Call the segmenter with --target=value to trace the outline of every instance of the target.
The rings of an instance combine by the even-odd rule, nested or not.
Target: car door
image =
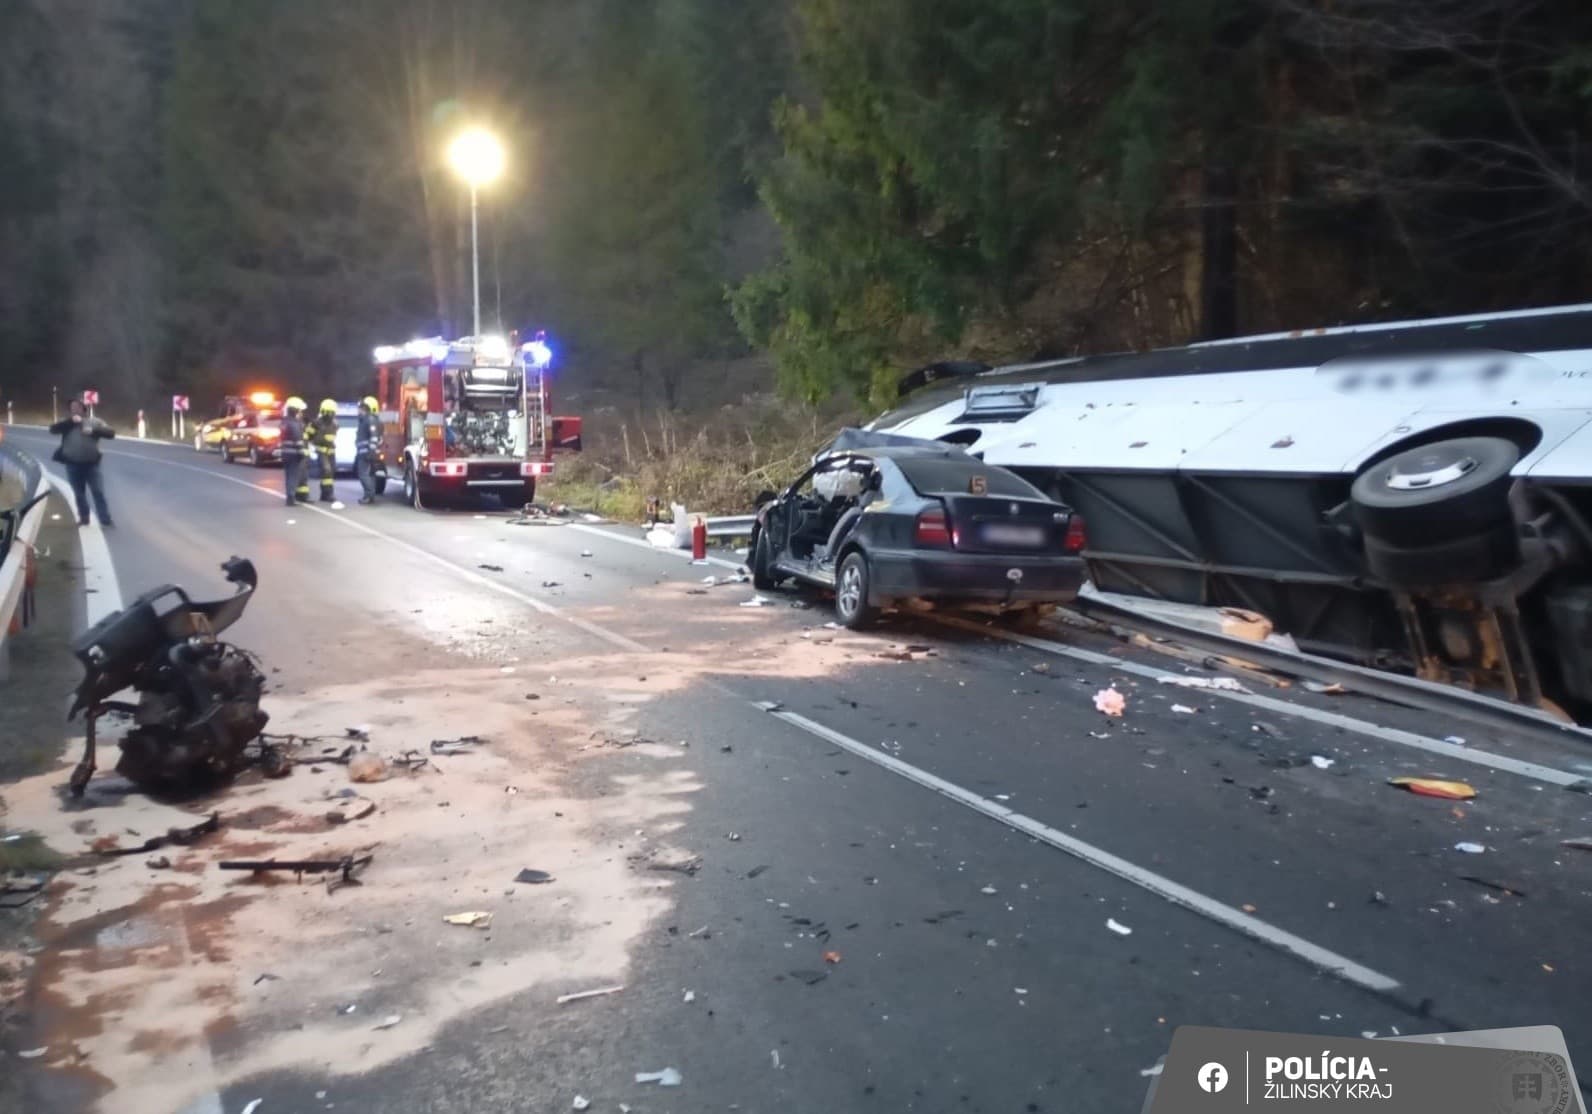
[[[257,424],[257,418],[253,415],[247,415],[232,420],[226,436],[229,449],[234,455],[246,453],[250,445],[253,429]]]

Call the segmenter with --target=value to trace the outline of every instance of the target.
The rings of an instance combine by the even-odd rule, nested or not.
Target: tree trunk
[[[1236,174],[1231,164],[1220,158],[1212,158],[1206,163],[1202,194],[1202,263],[1200,337],[1204,340],[1222,339],[1236,335],[1238,329],[1237,284],[1237,247]]]

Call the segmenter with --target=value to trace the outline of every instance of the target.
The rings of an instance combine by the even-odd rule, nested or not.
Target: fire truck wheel
[[[1367,537],[1364,543],[1368,569],[1375,577],[1396,588],[1413,589],[1482,583],[1504,576],[1518,564],[1520,556],[1518,535],[1512,522],[1506,522],[1484,532],[1455,540],[1420,546],[1396,546]]]
[[[1521,454],[1514,442],[1494,437],[1475,437],[1436,442],[1397,453],[1361,473],[1352,484],[1351,499],[1355,519],[1367,539],[1396,547],[1421,547],[1478,537],[1512,520],[1508,500],[1512,470]]]
[[[404,474],[404,486],[403,495],[405,503],[422,510],[422,504],[418,479],[412,465],[406,463]]]
[[[375,477],[374,484],[374,493],[379,496],[384,494],[387,486],[387,476],[385,474]]]

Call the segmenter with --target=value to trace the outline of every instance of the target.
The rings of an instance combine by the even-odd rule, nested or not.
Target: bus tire
[[[1512,521],[1507,495],[1512,483],[1511,471],[1519,460],[1521,451],[1512,441],[1495,437],[1473,437],[1436,442],[1400,452],[1363,471],[1353,482],[1350,495],[1355,520],[1367,539],[1395,547],[1419,547],[1474,538]]]
[[[1392,587],[1408,589],[1437,588],[1452,585],[1472,585],[1497,579],[1512,571],[1519,563],[1520,551],[1518,535],[1511,521],[1481,533],[1458,539],[1420,546],[1396,546],[1367,536],[1364,541],[1367,568],[1373,576]]]

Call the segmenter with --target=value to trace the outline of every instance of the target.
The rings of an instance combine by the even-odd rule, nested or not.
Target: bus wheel
[[[1512,470],[1521,454],[1514,442],[1498,437],[1475,437],[1436,442],[1400,452],[1363,471],[1353,482],[1350,494],[1354,517],[1366,538],[1389,546],[1421,548],[1478,537],[1513,521],[1508,501]]]

